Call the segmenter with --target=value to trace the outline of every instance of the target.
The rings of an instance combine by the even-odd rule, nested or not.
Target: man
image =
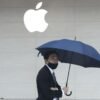
[[[38,97],[37,100],[59,100],[60,97],[62,97],[62,92],[61,88],[57,82],[55,77],[54,70],[55,69],[57,68],[59,59],[59,55],[54,51],[49,51],[47,52],[46,52],[44,56],[45,64],[43,68],[41,69],[40,70],[37,76],[36,82],[37,82]],[[63,90],[66,95],[67,90],[66,86],[65,88],[64,86]]]

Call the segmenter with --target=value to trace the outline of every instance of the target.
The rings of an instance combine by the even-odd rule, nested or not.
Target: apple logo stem
[[[34,11],[34,9],[30,9],[25,12],[24,17],[24,24],[26,28],[29,32],[33,32],[38,31],[39,32],[43,32],[47,29],[48,25],[48,24],[45,20],[45,15],[47,14],[47,10],[43,9],[40,9],[40,7],[41,7],[43,3],[41,2],[39,2],[36,6]]]

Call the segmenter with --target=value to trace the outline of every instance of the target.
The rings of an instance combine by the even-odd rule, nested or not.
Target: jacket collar
[[[51,73],[51,74],[55,71],[53,70],[52,70],[46,63],[46,66],[49,70]]]

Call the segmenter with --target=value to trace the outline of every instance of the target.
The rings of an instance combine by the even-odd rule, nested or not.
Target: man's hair
[[[55,55],[59,56],[57,52],[53,50],[51,51],[44,52],[46,53],[43,55],[43,56],[45,60],[47,60],[51,54],[57,54]]]

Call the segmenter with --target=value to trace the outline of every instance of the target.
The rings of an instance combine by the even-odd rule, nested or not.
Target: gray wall
[[[0,0],[0,97],[11,98],[37,98],[36,81],[35,83],[36,75],[37,73],[44,63],[44,62],[41,56],[37,58],[37,53],[39,52],[35,50],[36,47],[48,41],[56,39],[68,38],[69,39],[74,39],[75,36],[77,36],[77,40],[79,40],[91,45],[97,49],[99,52],[100,50],[100,0],[42,0],[43,4],[42,8],[48,10],[48,14],[46,16],[46,20],[49,24],[49,26],[47,30],[43,33],[36,32],[32,33],[29,33],[25,28],[23,22],[23,16],[25,11],[29,9],[34,9],[36,5],[40,0]],[[100,82],[99,78],[100,74],[100,69],[86,69],[79,66],[72,65],[69,84],[69,89],[73,91],[73,95],[70,97],[66,97],[69,98],[99,98],[100,100]],[[63,87],[65,84],[66,80],[67,70],[68,64],[61,64],[60,62],[58,69],[56,70],[56,74],[59,84]],[[65,96],[62,98],[66,98]]]

